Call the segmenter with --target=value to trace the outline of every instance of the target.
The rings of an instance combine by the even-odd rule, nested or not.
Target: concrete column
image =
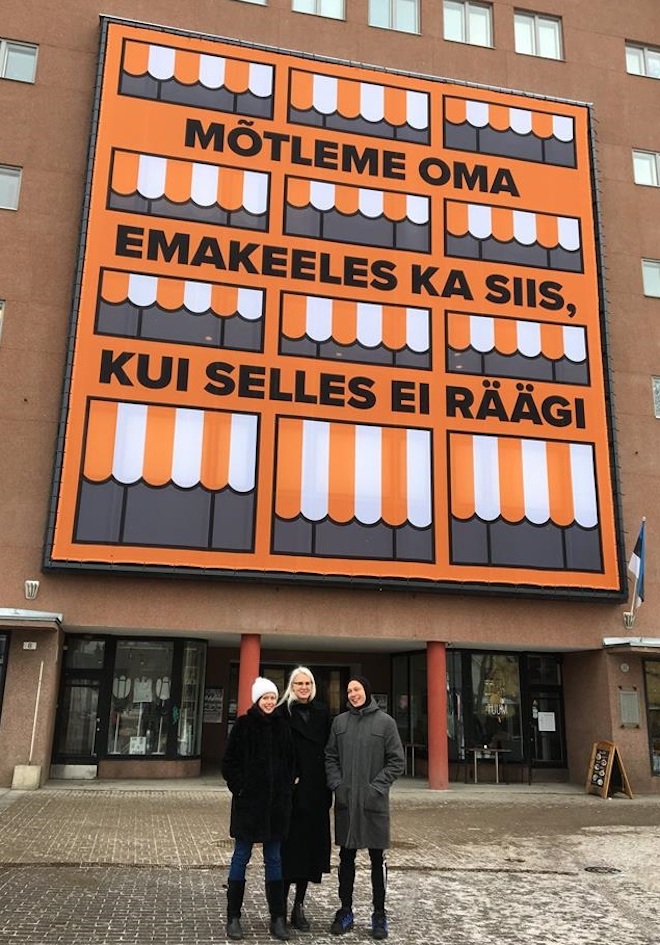
[[[427,643],[427,681],[428,703],[428,774],[429,790],[444,790],[448,788],[449,779],[448,774],[447,715],[446,662],[446,643],[432,641]]]
[[[255,678],[259,675],[260,657],[260,634],[243,634],[241,638],[240,651],[238,695],[238,703],[237,714],[242,715],[249,709],[252,703],[251,694],[251,688]]]

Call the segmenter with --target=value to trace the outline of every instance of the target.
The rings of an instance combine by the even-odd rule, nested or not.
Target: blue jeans
[[[241,839],[236,839],[228,876],[229,881],[245,881],[246,869],[251,857],[253,846],[252,842]],[[263,841],[263,856],[265,871],[265,878],[266,882],[282,880],[281,852],[281,840],[276,840]]]

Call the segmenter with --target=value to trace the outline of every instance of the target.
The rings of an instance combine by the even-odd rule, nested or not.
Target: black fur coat
[[[286,838],[289,829],[295,768],[293,743],[289,727],[279,714],[266,715],[255,705],[236,720],[230,734],[221,766],[222,774],[232,795],[230,837],[255,842]]]

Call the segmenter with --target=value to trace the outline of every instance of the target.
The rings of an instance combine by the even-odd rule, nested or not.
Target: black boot
[[[286,905],[284,897],[284,884],[282,880],[266,881],[266,894],[270,916],[270,923],[269,930],[271,935],[275,938],[282,941],[289,941],[289,936],[286,925]]]
[[[245,881],[235,881],[229,880],[227,887],[227,937],[232,940],[242,940],[244,936],[240,923],[241,913],[245,889]]]
[[[301,931],[310,931],[310,924],[305,915],[303,901],[295,900],[291,914],[291,925],[295,928]]]

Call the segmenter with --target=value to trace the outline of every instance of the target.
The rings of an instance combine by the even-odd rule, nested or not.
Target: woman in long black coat
[[[245,888],[246,867],[250,859],[254,842],[263,844],[267,902],[269,907],[271,935],[280,940],[289,940],[286,928],[286,900],[282,873],[281,844],[289,829],[295,768],[294,747],[289,727],[276,710],[278,690],[272,681],[258,677],[252,687],[252,707],[236,720],[230,734],[221,766],[222,774],[232,795],[230,833],[235,842],[228,878],[227,911],[227,937],[235,941],[243,938],[240,920]]]
[[[300,665],[291,674],[278,710],[282,718],[287,719],[293,738],[298,778],[294,787],[292,817],[288,836],[282,846],[282,863],[286,897],[291,886],[295,884],[295,896],[291,916],[291,925],[305,932],[311,927],[304,913],[304,900],[309,882],[321,883],[323,873],[330,873],[331,840],[329,812],[333,796],[327,786],[325,768],[325,748],[331,725],[328,709],[316,700],[316,685],[312,671]]]

